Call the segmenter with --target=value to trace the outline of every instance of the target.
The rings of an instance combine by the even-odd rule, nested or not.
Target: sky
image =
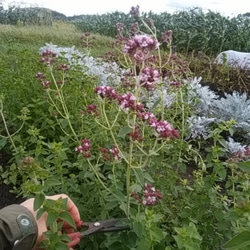
[[[186,10],[190,8],[199,7],[205,12],[209,10],[216,12],[218,12],[222,15],[231,17],[239,14],[243,14],[250,11],[250,0],[155,0],[151,1],[147,0],[87,0],[89,1],[81,0],[11,0],[0,0],[6,8],[9,5],[14,5],[22,7],[45,7],[69,16],[85,14],[102,14],[120,11],[128,14],[132,6],[140,5],[140,12],[147,12],[151,11],[157,14],[164,12],[173,13],[178,11]]]

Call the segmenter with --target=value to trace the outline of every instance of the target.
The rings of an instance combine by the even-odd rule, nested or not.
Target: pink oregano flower
[[[140,85],[148,90],[153,90],[156,83],[159,81],[160,75],[159,71],[155,69],[152,67],[147,67],[142,69],[140,77]]]
[[[128,112],[130,108],[134,110],[135,108],[136,102],[136,98],[133,94],[129,93],[127,94],[123,94],[117,97],[118,102],[120,106],[120,108],[127,112]]]
[[[235,152],[231,154],[231,158],[245,161],[250,159],[250,147],[246,147],[244,150],[244,151]]]
[[[97,108],[97,104],[90,104],[88,105],[87,106],[87,113],[93,115],[98,116],[99,114],[99,112]]]
[[[139,7],[140,9],[139,5],[135,6],[136,7],[132,6],[130,12],[130,13],[132,16],[139,17],[140,15]]]
[[[119,154],[119,149],[115,146],[114,146],[110,149],[104,148],[100,148],[100,150],[102,157],[108,161],[112,162],[113,161],[117,161],[121,159],[120,152]]]
[[[141,103],[136,101],[136,97],[131,93],[125,93],[127,94],[118,95],[117,98],[119,104],[121,109],[125,111],[127,113],[130,109],[134,111],[140,111],[144,110],[144,105]]]
[[[138,126],[135,126],[134,130],[130,133],[127,135],[134,141],[135,141],[141,142],[145,139],[141,136],[140,131]]]
[[[79,145],[79,146],[75,148],[75,151],[81,154],[86,158],[89,158],[91,156],[91,152],[90,151],[92,147],[91,145],[91,141],[88,139],[86,138],[81,141],[81,145]]]
[[[154,187],[150,184],[149,183],[145,183],[144,188],[143,195],[139,195],[138,193],[134,192],[130,195],[139,203],[141,203],[146,206],[153,206],[159,203],[160,201],[163,197],[159,190]]]
[[[114,100],[117,99],[117,95],[118,96],[114,89],[115,88],[113,88],[109,86],[99,86],[95,88],[94,91],[103,98],[106,98],[110,100]]]
[[[35,77],[39,80],[40,80],[41,85],[45,88],[43,89],[48,89],[51,84],[51,81],[46,80],[46,78],[43,74],[42,72],[38,72]]]
[[[112,155],[114,160],[119,160],[121,158],[119,153],[119,149],[115,146],[109,150]]]
[[[159,42],[155,39],[148,35],[144,34],[140,35],[136,35],[132,38],[127,41],[124,47],[124,53],[128,54],[131,58],[139,62],[141,62],[147,59],[148,56],[151,51],[157,49],[159,46]]]
[[[138,112],[137,114],[143,121],[147,121],[150,127],[154,128],[157,133],[158,133],[160,137],[174,139],[179,137],[179,132],[175,129],[173,127],[169,122],[162,120],[158,120],[154,115],[152,112]]]
[[[53,65],[56,61],[57,54],[51,51],[47,50],[42,53],[42,57],[40,58],[40,62],[48,66],[49,66]]]
[[[127,113],[131,110],[137,112],[137,116],[148,123],[150,127],[154,128],[155,130],[159,135],[159,137],[164,138],[174,139],[179,137],[179,134],[177,130],[173,128],[173,127],[169,122],[165,121],[159,120],[155,117],[153,113],[149,112],[145,112],[145,109],[143,104],[139,102],[137,102],[136,97],[132,93],[128,93],[120,95],[116,94],[115,90],[113,88],[106,86],[100,86],[95,88],[95,92],[101,96],[102,98],[106,97],[110,100],[117,100],[120,107],[123,110]],[[134,140],[142,141],[144,139],[138,135],[138,130],[136,130],[134,135],[130,134],[131,138]],[[157,80],[158,76],[158,74],[156,74],[156,76],[146,78],[144,79],[153,80]],[[151,84],[150,88],[152,88]],[[149,88],[149,84],[148,87]]]
[[[173,37],[172,33],[173,34],[172,30],[166,30],[162,35],[161,41],[164,42],[168,43],[169,44],[173,43],[172,42],[172,35]]]
[[[127,112],[131,109],[135,111],[141,111],[144,109],[144,105],[141,103],[136,101],[136,97],[131,93],[121,94],[123,95],[118,95],[112,87],[108,86],[97,86],[94,91],[101,97],[104,98],[106,98],[111,101],[117,101],[121,109]]]
[[[173,127],[170,123],[166,121],[158,120],[155,118],[151,118],[148,123],[149,123],[150,126],[155,129],[156,132],[163,138],[167,138],[174,139],[179,137],[179,132],[175,129]]]

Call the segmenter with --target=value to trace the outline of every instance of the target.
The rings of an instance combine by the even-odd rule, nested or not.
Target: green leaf
[[[59,242],[55,244],[55,250],[68,250],[69,248],[66,243],[62,242]]]
[[[59,181],[55,179],[49,178],[51,179],[47,179],[44,183],[44,186],[49,186],[51,187],[54,186],[63,184]]]
[[[143,231],[144,229],[142,223],[138,221],[138,222],[133,223],[133,229],[137,236],[140,238],[142,237]]]
[[[124,139],[129,132],[130,134],[133,130],[134,129],[128,126],[124,126],[126,127],[121,128],[119,132],[118,137],[123,138]]]
[[[227,146],[226,141],[223,139],[218,139],[218,141],[222,146],[226,148]]]
[[[54,222],[58,219],[58,215],[54,213],[48,213],[47,219],[46,222],[46,226],[49,227],[54,223],[52,222]]]
[[[60,125],[61,123],[62,128],[66,128],[66,127],[68,124],[68,120],[66,119],[59,119]]]
[[[105,209],[109,210],[107,211],[114,209],[116,207],[117,207],[118,204],[117,201],[112,201],[114,202],[107,202],[105,205]]]
[[[70,242],[71,240],[71,239],[67,234],[64,234],[60,235],[60,240],[66,242]]]
[[[144,178],[152,184],[153,182],[154,184],[154,181],[152,177],[151,177],[149,173],[145,172],[144,174]]]
[[[137,246],[136,250],[150,250],[151,248],[151,243],[148,239],[144,238],[141,238]]]
[[[154,229],[150,230],[150,234],[153,240],[159,243],[163,240],[165,236],[162,230],[163,229],[157,228],[152,228]]]
[[[5,146],[7,142],[7,138],[1,138],[0,141],[0,149],[1,149]]]
[[[235,250],[240,249],[245,247],[250,246],[250,231],[242,231],[242,232],[233,237],[233,238],[223,245],[223,249],[231,250]]]
[[[135,168],[134,170],[133,168],[137,181],[138,182],[143,186],[145,182],[144,179],[144,175],[142,170],[138,168]]]
[[[161,99],[162,98],[157,98],[155,102],[154,101],[152,108],[151,106],[151,110],[154,110],[159,103],[160,103]]]
[[[34,203],[34,211],[38,210],[43,204],[43,203],[45,199],[45,195],[41,193],[39,193],[39,194],[35,196]]]
[[[246,161],[244,162],[238,162],[237,165],[240,169],[246,172],[250,172],[250,161]]]
[[[62,211],[61,213],[60,211],[59,218],[61,219],[65,222],[72,226],[74,228],[76,228],[75,223],[71,215],[68,211]]]
[[[43,215],[45,211],[44,209],[39,209],[37,213],[36,218],[37,219],[41,218],[42,214]]]

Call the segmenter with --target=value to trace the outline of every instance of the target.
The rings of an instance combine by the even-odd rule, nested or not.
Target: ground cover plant
[[[53,41],[46,41],[41,45],[32,47],[32,51],[25,49],[1,61],[2,76],[0,105],[1,125],[1,148],[10,155],[9,167],[2,170],[2,181],[14,185],[13,190],[24,197],[35,197],[35,206],[39,216],[44,212],[49,212],[48,224],[50,228],[43,243],[44,249],[67,249],[66,243],[68,239],[56,234],[61,225],[57,218],[72,223],[71,219],[65,214],[60,213],[64,203],[58,204],[46,199],[46,195],[57,193],[67,193],[78,206],[83,220],[90,221],[112,218],[126,218],[125,223],[129,223],[131,229],[120,233],[101,234],[84,238],[78,249],[221,249],[247,249],[249,242],[245,235],[249,235],[249,164],[250,102],[246,93],[233,92],[220,95],[202,84],[202,78],[191,71],[185,58],[172,51],[173,32],[167,29],[160,37],[153,23],[144,22],[137,6],[131,9],[131,14],[144,28],[143,33],[136,24],[128,28],[125,23],[117,23],[117,35],[111,50],[116,52],[115,62],[112,57],[97,58],[92,56],[96,41],[91,33],[85,33],[79,39],[84,48],[61,44]],[[130,35],[124,33],[127,28]],[[1,45],[6,49],[6,44]]]

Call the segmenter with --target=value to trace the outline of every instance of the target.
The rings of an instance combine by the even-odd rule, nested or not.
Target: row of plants
[[[0,22],[1,24],[22,25],[32,25],[47,26],[51,26],[53,20],[52,15],[52,11],[48,9],[44,8],[35,7],[23,8],[13,5],[8,7],[8,9],[5,9],[2,4],[1,2],[0,4]]]
[[[121,54],[114,61],[91,57],[92,43],[88,33],[81,40],[86,46],[84,51],[73,47],[63,47],[50,43],[40,48],[37,54],[32,51],[27,51],[21,55],[22,61],[20,65],[17,57],[7,58],[9,67],[1,67],[2,74],[6,75],[6,80],[2,79],[0,104],[1,128],[0,149],[9,154],[11,159],[7,168],[2,167],[1,180],[8,184],[14,185],[13,191],[24,197],[35,197],[35,207],[41,215],[44,211],[50,214],[48,222],[49,231],[43,244],[44,249],[67,249],[65,237],[56,234],[62,224],[56,219],[61,218],[70,223],[70,219],[60,217],[61,208],[44,196],[57,193],[67,193],[77,205],[84,221],[92,221],[113,218],[125,218],[131,229],[127,231],[91,236],[81,242],[79,249],[165,249],[247,249],[250,243],[246,235],[249,235],[249,165],[250,101],[247,94],[235,92],[221,96],[201,84],[201,78],[190,71],[188,62],[172,52],[173,33],[167,29],[158,40],[157,28],[151,23],[150,25],[138,14],[139,8],[131,8],[131,14],[144,25],[144,30],[136,29],[131,36],[127,38],[126,25],[117,24],[117,36],[112,48]],[[15,105],[19,99],[19,105]]]
[[[186,53],[202,51],[208,55],[214,55],[222,51],[230,49],[242,51],[250,52],[249,36],[250,18],[246,15],[240,15],[231,18],[212,11],[205,12],[199,8],[195,8],[184,11],[181,11],[171,14],[166,11],[159,14],[156,14],[152,12],[141,14],[146,22],[153,23],[156,28],[157,26],[158,40],[165,30],[172,30],[174,35],[174,40],[173,44],[177,49],[178,52]],[[76,21],[72,16],[71,21],[74,22],[77,28],[84,32],[98,33],[102,35],[114,37],[116,36],[116,27],[117,23],[123,23],[127,25],[126,35],[131,35],[129,30],[131,25],[139,25],[138,30],[146,31],[144,27],[138,22],[137,17],[131,18],[130,13],[114,12],[101,15],[81,15]]]
[[[175,46],[179,52],[186,53],[202,51],[208,55],[214,55],[222,51],[230,49],[249,52],[249,35],[250,19],[247,14],[231,18],[224,16],[217,12],[209,11],[206,14],[201,8],[193,8],[171,14],[166,11],[159,14],[151,12],[141,14],[145,20],[157,27],[158,39],[165,30],[172,30],[174,33],[174,41],[173,46]],[[136,17],[132,19],[130,13],[116,12],[99,15],[84,15],[68,17],[62,16],[63,21],[67,20],[72,23],[82,32],[89,32],[115,38],[118,23],[123,23],[127,25],[126,36],[131,35],[129,26],[134,25],[139,25],[140,22],[136,23]],[[35,25],[52,25],[54,17],[60,18],[60,13],[43,8],[21,8],[17,6],[10,6],[6,11],[0,3],[0,23],[4,24]],[[137,27],[142,31],[146,31],[144,25]]]

